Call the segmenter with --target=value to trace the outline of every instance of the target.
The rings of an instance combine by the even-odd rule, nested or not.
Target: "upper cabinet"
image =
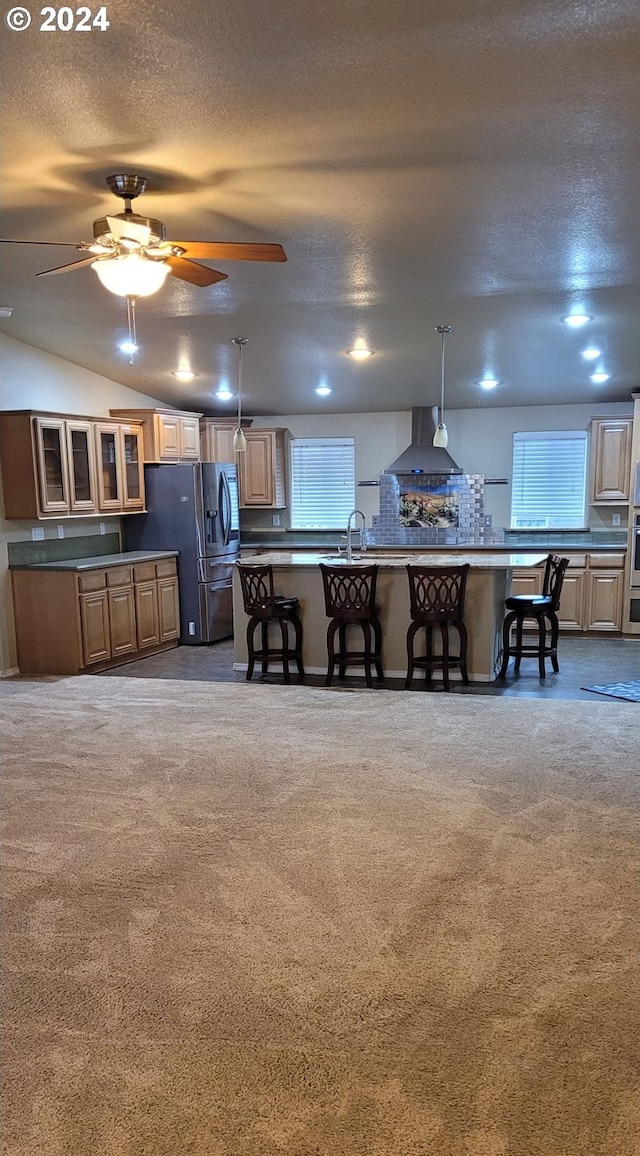
[[[595,505],[628,504],[631,469],[631,448],[633,424],[633,417],[603,418],[594,419],[591,424],[590,477],[590,504]]]
[[[106,512],[117,513],[143,512],[145,508],[144,482],[142,466],[142,426],[134,422],[100,421],[90,418],[43,414],[30,411],[4,411],[0,416],[1,465],[5,518],[10,519],[38,519],[89,516]]]
[[[264,429],[250,428],[242,422],[248,448],[243,453],[235,454],[232,446],[236,423],[229,420],[204,419],[201,428],[203,459],[213,461],[236,461],[238,468],[239,498],[240,508],[269,508],[278,509],[286,507],[286,443],[287,431],[283,428]]]
[[[238,465],[240,508],[282,508],[286,505],[285,488],[285,429],[251,429],[245,432],[247,445],[246,452],[237,455]]]
[[[166,408],[152,409],[113,409],[109,411],[113,417],[140,422],[143,430],[143,459],[145,463],[170,463],[196,461],[200,459],[200,414]]]

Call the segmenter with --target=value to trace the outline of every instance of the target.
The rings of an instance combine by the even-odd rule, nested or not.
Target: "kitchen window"
[[[587,467],[587,431],[545,431],[545,432],[514,433],[511,510],[511,528],[576,528],[585,526]]]
[[[303,438],[291,440],[291,529],[343,529],[355,504],[355,440],[351,438]]]

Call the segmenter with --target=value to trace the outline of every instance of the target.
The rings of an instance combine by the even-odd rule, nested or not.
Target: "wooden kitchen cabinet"
[[[100,511],[142,512],[144,508],[144,483],[142,453],[142,435],[140,426],[127,423],[97,422],[95,428],[97,449],[98,503]]]
[[[224,462],[236,462],[236,456],[233,450],[233,440],[236,423],[231,420],[224,420],[202,419],[201,424],[201,455],[203,461]],[[249,424],[243,421],[242,426],[246,435]]]
[[[232,446],[236,423],[232,421],[205,419],[201,425],[203,460],[236,462],[238,469],[239,503],[241,508],[284,508],[286,504],[286,442],[287,432],[284,428],[264,429],[255,429],[242,422],[247,444],[246,452],[234,454]]]
[[[624,571],[625,553],[589,554],[589,565],[585,612],[585,629],[596,631],[620,631],[622,627],[622,618],[624,587]]]
[[[10,519],[57,519],[96,515],[102,512],[123,513],[143,512],[145,507],[144,486],[141,453],[141,426],[72,415],[51,415],[26,411],[4,411],[0,416],[1,465],[5,518]]]
[[[142,429],[142,453],[144,463],[171,463],[195,461],[200,460],[200,420],[202,414],[157,407],[153,409],[110,409],[111,417],[140,422]]]
[[[285,486],[285,439],[286,431],[282,429],[251,429],[246,432],[247,448],[245,453],[237,455],[238,465],[240,508],[282,508],[286,505]]]
[[[617,505],[628,504],[631,469],[631,449],[633,426],[633,417],[623,418],[602,418],[594,419],[591,424],[590,475],[590,504],[595,505]]]
[[[22,674],[74,674],[113,667],[138,656],[164,650],[177,645],[179,636],[179,614],[177,564],[175,556],[133,564],[117,564],[81,570],[43,569],[15,569],[11,571],[19,669]]]
[[[585,587],[586,579],[586,570],[581,568],[573,568],[571,559],[569,566],[565,572],[558,615],[559,626],[561,630],[580,631],[584,629]]]
[[[621,631],[623,606],[625,553],[621,551],[590,553],[576,553],[559,547],[553,552],[569,558],[569,566],[565,572],[558,616],[561,631],[580,632]],[[535,595],[542,592],[543,567],[512,571],[511,594]],[[536,630],[533,620],[525,622],[525,631]]]

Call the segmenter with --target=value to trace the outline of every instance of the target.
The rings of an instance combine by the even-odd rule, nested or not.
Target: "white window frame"
[[[586,430],[515,432],[513,433],[513,448],[510,527],[515,529],[583,528],[586,523],[587,493],[588,442]]]
[[[291,530],[332,530],[345,528],[349,515],[355,506],[355,439],[351,437],[328,438],[293,438],[290,443]]]

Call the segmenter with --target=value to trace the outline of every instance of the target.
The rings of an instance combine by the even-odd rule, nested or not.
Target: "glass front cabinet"
[[[111,510],[142,511],[144,507],[144,490],[141,433],[141,427],[110,423],[96,423],[98,468],[98,503],[100,510],[107,511]]]
[[[40,500],[43,513],[65,514],[69,509],[69,489],[67,463],[66,438],[65,432],[66,424],[63,419],[36,418],[34,428],[37,452]]]
[[[0,466],[6,519],[39,519],[90,516],[105,512],[120,513],[144,512],[145,504],[141,423],[96,419],[84,416],[50,415],[40,412],[22,410],[0,412]]]

